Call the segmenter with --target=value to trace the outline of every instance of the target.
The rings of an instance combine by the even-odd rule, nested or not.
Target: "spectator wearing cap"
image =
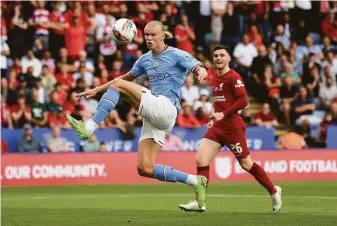
[[[67,139],[61,136],[61,131],[60,127],[59,127],[56,126],[52,127],[52,134],[48,134],[46,137],[46,143],[49,151],[54,153],[61,152],[66,152],[70,151],[70,150]]]
[[[196,117],[193,115],[192,108],[191,106],[187,104],[183,104],[182,107],[182,112],[178,114],[177,119],[177,125],[181,127],[188,128],[200,128],[201,126]]]
[[[270,128],[276,126],[278,126],[278,122],[275,117],[273,113],[270,110],[270,106],[268,103],[264,103],[262,107],[262,111],[257,113],[254,118],[253,123],[254,124],[258,126],[263,126],[269,129]]]
[[[33,69],[33,73],[34,77],[38,77],[41,73],[42,66],[41,61],[36,58],[35,57],[32,50],[29,50],[26,55],[21,60],[22,70],[23,73],[27,73],[27,69],[31,66]]]
[[[29,124],[25,124],[23,128],[24,134],[20,141],[18,145],[18,152],[23,153],[37,153],[42,152],[42,148],[40,143],[32,134],[32,128]]]
[[[11,107],[11,114],[14,126],[17,128],[20,128],[25,124],[30,122],[32,117],[30,107],[26,104],[26,100],[24,95],[20,95],[17,99],[17,104]]]
[[[181,98],[185,100],[187,104],[193,106],[196,100],[197,101],[199,98],[199,92],[198,87],[194,85],[194,79],[193,74],[188,74],[186,77],[186,79],[184,85],[181,89]]]
[[[64,110],[62,106],[58,106],[56,112],[52,113],[49,118],[49,125],[52,129],[54,127],[59,127],[63,129],[69,129],[70,127],[70,126],[67,122]]]
[[[34,126],[38,128],[41,127],[46,127],[48,120],[48,116],[47,109],[46,105],[40,102],[39,101],[39,96],[38,89],[37,91],[36,89],[32,91],[32,101],[30,105],[31,113],[32,116],[31,121],[33,125]]]
[[[202,89],[200,92],[200,96],[199,100],[196,101],[193,106],[193,110],[196,111],[197,111],[198,108],[202,108],[204,114],[208,115],[208,116],[212,114],[213,112],[213,108],[212,104],[209,100],[209,98],[210,92],[206,89]]]

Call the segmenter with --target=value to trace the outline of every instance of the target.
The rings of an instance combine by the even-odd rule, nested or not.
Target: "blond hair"
[[[164,39],[172,39],[174,38],[172,33],[166,30],[165,30],[164,26],[160,21],[154,20],[150,22],[146,25],[146,27],[150,27],[159,26],[164,35]]]

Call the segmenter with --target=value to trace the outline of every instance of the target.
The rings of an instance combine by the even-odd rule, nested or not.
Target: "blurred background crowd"
[[[69,114],[78,119],[87,120],[96,110],[100,96],[88,99],[79,99],[75,97],[77,93],[100,85],[127,72],[138,57],[147,51],[143,35],[143,29],[148,22],[155,19],[161,21],[167,30],[171,31],[175,38],[167,43],[188,52],[203,62],[209,73],[208,81],[204,84],[198,84],[193,75],[189,74],[181,91],[183,111],[177,116],[177,126],[189,128],[198,128],[204,126],[213,112],[209,85],[217,74],[212,62],[211,51],[216,44],[223,44],[229,47],[232,55],[231,66],[241,74],[249,94],[249,106],[240,113],[247,125],[252,125],[276,128],[279,146],[285,145],[290,139],[303,139],[303,147],[324,146],[326,135],[326,125],[337,124],[337,61],[336,57],[337,37],[337,22],[335,18],[337,10],[337,2],[324,0],[313,2],[308,0],[294,1],[200,1],[21,1],[1,2],[1,126],[5,128],[24,128],[28,135],[32,128],[52,127],[53,131],[51,138],[59,136],[59,128],[69,129],[65,116]],[[125,100],[121,99],[116,110],[112,111],[101,126],[103,128],[119,128],[126,139],[134,138],[133,129],[142,125],[142,119]],[[111,38],[111,28],[114,21],[122,17],[132,18],[138,28],[136,37],[133,42],[125,45],[118,45]],[[55,142],[61,151],[67,149],[65,142],[57,138]],[[149,87],[148,78],[137,79],[138,84]],[[100,149],[105,149],[93,137],[92,142]]]

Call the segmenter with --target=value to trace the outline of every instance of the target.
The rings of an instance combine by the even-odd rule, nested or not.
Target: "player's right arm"
[[[89,98],[94,96],[98,93],[101,92],[105,92],[110,86],[112,82],[116,79],[122,79],[130,82],[136,79],[137,77],[142,75],[145,74],[145,71],[142,65],[142,59],[144,55],[138,59],[130,71],[125,74],[106,83],[102,85],[89,90],[81,93],[77,94],[77,97],[80,97],[85,96],[83,97]]]

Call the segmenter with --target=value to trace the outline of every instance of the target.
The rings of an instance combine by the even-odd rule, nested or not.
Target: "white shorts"
[[[177,115],[177,109],[170,100],[166,97],[161,95],[157,96],[152,94],[151,91],[143,87],[142,92],[141,102],[137,113],[143,117],[143,125],[141,134],[139,142],[143,140],[148,138],[152,138],[156,143],[163,147],[164,146],[165,136],[170,133],[172,129],[175,124]]]

